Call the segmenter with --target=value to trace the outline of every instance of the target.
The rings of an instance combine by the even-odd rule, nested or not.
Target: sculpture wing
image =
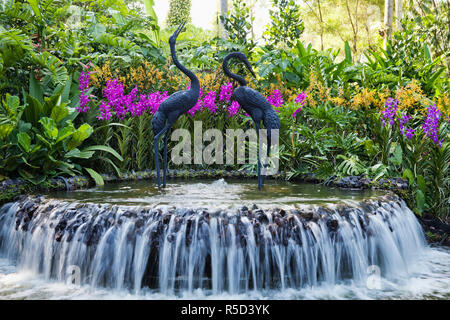
[[[272,107],[265,97],[262,94],[255,90],[251,88],[246,87],[245,89],[240,92],[239,91],[240,98],[238,101],[245,105],[255,108],[262,109],[263,111],[265,110],[272,109]]]
[[[188,91],[184,90],[183,91],[179,91],[174,93],[162,102],[159,108],[159,110],[161,110],[167,113],[171,113],[171,112],[180,110],[180,106],[181,107],[186,104],[185,101],[189,99],[188,95]]]

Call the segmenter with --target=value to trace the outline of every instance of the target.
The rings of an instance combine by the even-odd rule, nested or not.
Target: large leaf
[[[428,45],[426,44],[424,44],[424,53],[428,63],[432,63],[432,55]]]
[[[118,153],[112,148],[108,146],[98,145],[94,145],[96,146],[91,146],[84,149],[83,151],[102,151],[107,152],[111,154],[115,157],[120,161],[123,161],[123,159],[120,155],[119,153]]]
[[[61,94],[61,103],[67,103],[67,105],[70,101],[69,99],[72,86],[72,75],[69,75],[69,77],[65,85]]]
[[[106,28],[103,24],[99,23],[95,23],[97,24],[93,24],[89,29],[90,34],[91,33],[94,38],[99,37],[103,34],[106,33]]]
[[[414,176],[411,170],[409,169],[405,169],[403,172],[403,176],[401,177],[406,178],[407,178],[409,182],[409,185],[412,186],[414,182]]]
[[[157,21],[157,16],[153,8],[154,4],[154,0],[143,0],[145,7],[146,14],[150,16],[150,17],[156,21]]]
[[[426,193],[426,183],[424,177],[422,175],[418,175],[417,178],[417,184],[421,192],[425,195]]]
[[[71,176],[75,176],[76,173],[80,173],[79,172],[75,170],[75,166],[74,164],[63,161],[60,161],[59,163],[58,170],[59,170]]]
[[[50,150],[52,148],[52,144],[46,139],[41,135],[40,134],[36,134],[36,137],[42,142],[43,142],[46,147]]]
[[[90,168],[85,168],[85,169],[94,180],[96,184],[96,185],[100,186],[104,185],[104,181],[101,175],[94,170]]]
[[[21,146],[26,153],[29,153],[31,148],[31,140],[30,136],[26,133],[25,132],[21,132],[17,134],[17,137],[19,145]]]
[[[65,158],[76,158],[89,159],[93,156],[94,152],[95,151],[81,151],[77,148],[73,149],[65,154]]]
[[[63,128],[58,131],[58,135],[55,143],[57,143],[64,140],[65,139],[71,136],[75,131],[74,127],[71,125],[69,125]]]
[[[24,110],[25,120],[30,123],[37,128],[39,120],[43,112],[43,108],[41,103],[35,98],[28,94],[26,98],[26,106]]]
[[[417,190],[416,193],[416,197],[417,209],[420,214],[423,212],[425,204],[425,196],[421,190]]]
[[[34,184],[34,185],[38,185],[45,181],[46,177],[45,175],[39,176],[37,177],[32,174],[29,172],[23,169],[19,169],[18,171],[21,176],[26,180]]]
[[[41,85],[37,79],[36,79],[34,71],[31,71],[30,73],[29,84],[29,95],[36,99],[37,100],[42,104],[44,103],[44,98],[43,89]]]
[[[349,65],[351,65],[353,61],[352,60],[352,55],[350,46],[348,42],[349,41],[345,41],[345,59]]]
[[[50,117],[56,122],[58,123],[59,122],[68,116],[69,112],[69,111],[65,105],[58,105],[60,106],[56,106],[52,109]]]
[[[32,10],[36,18],[38,18],[40,20],[42,16],[41,13],[39,6],[39,1],[37,0],[27,0],[28,4],[29,3]]]
[[[49,117],[50,117],[53,110],[56,106],[60,106],[61,104],[61,93],[63,89],[64,88],[60,85],[58,89],[52,96],[48,97],[44,97],[43,112],[44,116]]]
[[[92,134],[93,130],[93,128],[88,124],[83,124],[74,132],[67,146],[69,151],[77,147],[86,139]]]
[[[54,120],[53,119],[46,117],[44,117],[39,120],[39,123],[41,123],[44,129],[44,133],[46,137],[52,140],[56,140],[56,139],[58,136],[58,129]]]

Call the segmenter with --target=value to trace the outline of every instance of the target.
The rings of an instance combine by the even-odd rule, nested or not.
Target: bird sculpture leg
[[[266,170],[269,166],[270,168],[270,159],[271,141],[271,129],[267,129],[267,161],[268,162],[264,163],[264,167]],[[261,178],[262,181],[261,182],[262,186],[264,184],[265,176],[266,175],[262,175]]]
[[[160,176],[159,155],[159,149],[158,144],[160,136],[166,132],[170,127],[170,124],[168,124],[154,137],[154,141],[155,159],[156,170],[157,176],[158,188],[160,188],[161,187]]]
[[[167,164],[167,152],[168,138],[170,130],[167,130],[164,139],[164,155],[163,172],[163,187],[167,186],[166,185]]]
[[[270,166],[269,161],[270,154],[271,148],[271,129],[267,129],[267,144],[268,142],[267,147],[267,161],[268,161],[266,165],[269,166]]]
[[[260,190],[262,189],[261,172],[260,151],[260,143],[259,139],[260,135],[259,136],[260,130],[260,125],[255,121],[254,120],[257,133],[257,166],[258,184],[258,189]]]

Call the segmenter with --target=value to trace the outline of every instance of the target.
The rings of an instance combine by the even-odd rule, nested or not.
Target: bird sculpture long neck
[[[240,54],[236,52],[232,52],[226,56],[223,62],[223,70],[226,75],[231,78],[237,81],[241,86],[245,86],[247,85],[247,81],[241,76],[231,72],[228,68],[228,61],[233,58],[237,58],[246,63],[246,61],[242,59],[242,58]]]
[[[191,81],[190,89],[188,90],[196,92],[200,90],[200,84],[198,79],[194,73],[182,65],[179,61],[176,55],[175,43],[170,45],[172,59],[177,68],[187,76],[188,76]]]

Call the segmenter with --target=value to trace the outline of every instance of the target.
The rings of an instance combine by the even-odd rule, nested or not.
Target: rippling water
[[[56,281],[44,280],[41,275],[25,270],[19,271],[17,267],[6,259],[0,259],[0,299],[133,299],[225,299],[341,299],[450,299],[450,248],[433,247],[426,250],[418,262],[411,267],[410,276],[397,282],[382,281],[380,290],[371,289],[351,282],[344,284],[329,286],[325,285],[298,290],[288,289],[281,291],[277,290],[262,292],[249,292],[245,294],[229,295],[231,294],[210,295],[210,292],[199,290],[192,293],[186,293],[179,296],[164,295],[155,291],[145,290],[140,295],[135,295],[125,290],[120,291],[87,286],[79,286]]]
[[[263,192],[258,190],[254,180],[221,180],[205,180],[198,182],[174,180],[170,181],[165,189],[159,190],[154,182],[145,181],[127,182],[112,184],[85,190],[79,190],[68,192],[55,192],[50,195],[58,199],[75,200],[81,202],[155,206],[167,206],[189,208],[198,208],[202,207],[213,208],[232,208],[244,205],[250,206],[254,203],[263,208],[274,207],[293,208],[300,204],[335,203],[345,201],[355,201],[385,194],[385,191],[369,190],[346,190],[307,183],[294,183],[283,181],[266,180]]]

